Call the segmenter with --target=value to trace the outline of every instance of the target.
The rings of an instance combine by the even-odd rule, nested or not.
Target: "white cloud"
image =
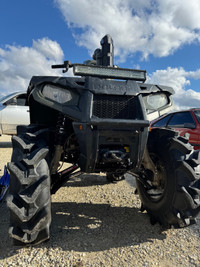
[[[200,107],[200,93],[195,91],[191,89],[186,90],[186,85],[187,87],[191,84],[189,78],[198,79],[200,78],[200,70],[187,72],[182,68],[168,68],[165,70],[158,70],[150,75],[147,80],[148,83],[152,83],[165,85],[172,86],[175,91],[175,95],[173,96],[174,102],[175,100],[176,109],[185,109],[197,107]]]
[[[115,54],[119,56],[121,61],[125,60],[128,55],[138,51],[142,53],[143,57],[148,57],[149,53],[159,57],[171,54],[182,45],[191,43],[195,41],[200,41],[200,0],[153,0],[149,1],[141,0],[114,0],[83,0],[54,0],[61,11],[69,27],[81,29],[81,33],[74,32],[74,36],[78,44],[86,47],[92,52],[99,44],[99,38],[110,32],[115,42]]]
[[[27,47],[6,45],[4,49],[0,48],[0,82],[1,94],[5,94],[17,91],[26,90],[29,83],[30,79],[33,75],[59,75],[61,74],[60,70],[52,70],[50,65],[57,63],[62,63],[64,55],[62,49],[58,43],[47,38],[42,38],[44,39],[34,40],[32,47]]]
[[[46,38],[43,38],[43,39],[36,40],[38,41],[33,40],[33,49],[34,49],[39,52],[44,56],[47,58],[57,61],[55,60],[62,60],[64,55],[62,50],[60,46],[57,42],[50,40]]]

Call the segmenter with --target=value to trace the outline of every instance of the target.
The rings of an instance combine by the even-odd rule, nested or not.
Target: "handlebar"
[[[64,61],[64,64],[58,64],[50,66],[54,69],[57,68],[64,68],[63,73],[67,72],[69,68],[73,66],[71,62],[69,61]]]
[[[65,65],[63,64],[57,64],[59,65],[54,65],[50,66],[54,69],[55,68],[65,68]]]

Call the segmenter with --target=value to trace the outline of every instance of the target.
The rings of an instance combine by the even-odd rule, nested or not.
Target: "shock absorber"
[[[60,146],[64,145],[66,134],[65,126],[66,124],[66,116],[61,113],[59,113],[58,118],[56,129],[55,144],[58,145],[62,145]]]
[[[59,113],[58,118],[56,129],[55,140],[54,150],[54,154],[50,165],[50,172],[51,174],[55,174],[56,173],[59,166],[59,162],[62,154],[64,150],[65,149],[63,149],[66,137],[66,129],[65,127],[67,119],[62,113]]]

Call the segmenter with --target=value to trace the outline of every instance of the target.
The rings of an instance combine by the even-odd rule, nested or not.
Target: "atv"
[[[136,178],[137,188],[142,204],[141,210],[149,213],[152,224],[158,222],[164,227],[183,227],[194,223],[200,208],[199,151],[193,151],[187,137],[180,137],[177,132],[170,129],[149,129],[149,122],[173,108],[172,96],[175,91],[170,87],[145,83],[147,71],[141,70],[120,68],[114,65],[114,48],[112,38],[107,34],[101,41],[101,47],[95,50],[93,59],[81,64],[73,64],[69,61],[64,61],[64,64],[51,66],[55,68],[63,68],[63,72],[73,69],[74,77],[66,77],[36,76],[32,77],[27,91],[30,110],[30,126],[18,126],[17,135],[12,138],[13,151],[11,161],[8,165],[10,176],[10,187],[7,205],[10,211],[10,223],[9,232],[14,241],[24,244],[37,244],[48,239],[50,235],[49,230],[51,222],[51,196],[71,177],[80,173],[105,173],[109,182],[116,182],[122,180],[127,172],[131,173]],[[62,163],[70,164],[67,169],[61,169]]]

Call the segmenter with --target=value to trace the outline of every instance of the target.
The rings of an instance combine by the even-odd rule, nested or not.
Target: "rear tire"
[[[51,221],[51,208],[50,185],[50,179],[49,168],[46,159],[48,155],[49,151],[46,140],[44,136],[47,135],[47,130],[38,130],[38,126],[29,126],[19,129],[18,136],[14,136],[12,139],[13,147],[12,162],[7,164],[10,172],[10,191],[7,200],[7,205],[10,211],[10,222],[9,233],[12,238],[26,244],[37,244],[45,240],[49,239],[49,229]]]
[[[170,227],[172,225],[176,227],[185,227],[195,222],[195,218],[200,210],[200,181],[197,169],[200,163],[200,151],[194,151],[186,138],[178,136],[176,132],[164,129],[157,129],[150,132],[148,143],[148,152],[156,168],[157,173],[159,173],[159,181],[154,181],[152,177],[154,177],[151,172],[143,166],[144,170],[140,175],[140,179],[137,179],[137,187],[142,204],[142,210],[146,210],[150,216],[152,224],[158,222],[166,228]]]

